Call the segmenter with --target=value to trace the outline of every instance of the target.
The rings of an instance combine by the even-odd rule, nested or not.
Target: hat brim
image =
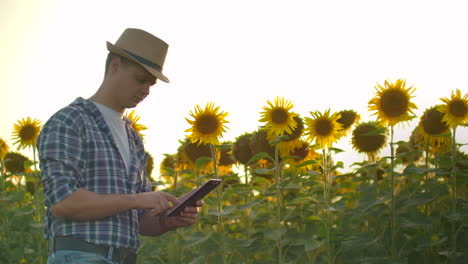
[[[109,42],[107,42],[107,48],[109,52],[115,53],[141,66],[145,69],[152,75],[158,79],[164,82],[169,83],[169,79],[161,72],[149,66],[142,63],[129,54],[123,50],[117,47]]]

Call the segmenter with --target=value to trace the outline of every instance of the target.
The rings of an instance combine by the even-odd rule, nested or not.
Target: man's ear
[[[114,74],[118,71],[122,64],[122,62],[120,58],[116,57],[112,59],[109,65],[109,73],[113,75]]]

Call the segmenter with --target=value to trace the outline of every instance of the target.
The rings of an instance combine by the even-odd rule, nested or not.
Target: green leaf
[[[269,142],[271,145],[275,145],[281,142],[289,139],[289,136],[287,135],[282,135],[284,136],[280,136],[276,138],[276,139]]]
[[[196,170],[198,170],[203,166],[207,164],[208,162],[212,161],[212,158],[206,157],[201,157],[197,159],[195,163]]]
[[[228,149],[232,147],[232,144],[226,143],[225,144],[217,145],[215,145],[215,148],[220,149]]]
[[[272,172],[275,172],[273,171],[277,168],[273,167],[271,168],[260,168],[255,170],[256,173],[259,174],[268,174]]]
[[[337,153],[346,152],[344,150],[337,148],[330,148],[329,150],[334,152]]]
[[[204,256],[200,256],[196,258],[189,263],[190,264],[198,264],[205,263],[205,258]]]
[[[236,239],[228,240],[227,243],[228,247],[233,247],[238,248],[247,247],[251,246],[251,245],[256,239],[257,238],[254,238],[250,239]]]
[[[297,189],[300,187],[296,184],[292,183],[290,183],[286,184],[287,185],[281,187],[281,189]]]
[[[307,171],[307,174],[311,176],[321,175],[323,173],[321,172],[312,170],[308,170],[310,171]]]
[[[286,233],[287,229],[285,228],[287,227],[281,226],[278,228],[269,228],[263,232],[265,237],[272,240],[276,241],[280,240],[282,236]]]
[[[264,152],[259,152],[261,153],[258,153],[251,158],[247,163],[247,165],[251,164],[255,162],[256,162],[261,159],[265,159],[265,158],[270,160],[274,162],[274,159],[268,155],[268,154]]]
[[[296,167],[298,168],[314,164],[315,164],[319,163],[315,160],[309,160],[305,161]]]
[[[247,209],[250,208],[254,207],[260,204],[263,200],[264,199],[257,199],[253,200],[245,204],[240,205],[238,208],[242,211]]]
[[[184,242],[183,247],[188,248],[194,246],[207,240],[211,237],[212,233],[212,232],[207,233],[209,234],[198,232],[197,232],[193,234],[187,237],[186,237]]]
[[[376,129],[366,133],[360,135],[363,136],[371,136],[382,135],[386,133],[387,132],[387,128],[385,127],[380,127]]]
[[[304,248],[306,252],[308,252],[319,248],[323,246],[324,245],[324,241],[319,242],[315,240],[306,240],[304,244]]]

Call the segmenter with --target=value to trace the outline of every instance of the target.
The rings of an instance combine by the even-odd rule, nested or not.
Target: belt
[[[73,250],[85,252],[98,254],[103,256],[107,258],[109,256],[110,250],[112,255],[111,258],[114,261],[124,264],[131,264],[136,263],[136,259],[137,255],[135,250],[131,249],[123,248],[118,248],[112,247],[93,244],[79,239],[74,237],[68,236],[62,236],[58,237],[55,237],[53,244],[51,248],[52,251],[59,250]]]

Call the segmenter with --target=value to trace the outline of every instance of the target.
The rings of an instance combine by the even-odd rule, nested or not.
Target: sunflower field
[[[260,113],[258,129],[238,136],[232,141],[223,141],[222,137],[228,126],[227,113],[213,103],[208,103],[204,109],[197,104],[187,119],[187,134],[173,154],[166,154],[158,173],[153,171],[153,157],[149,156],[147,170],[155,190],[161,190],[179,196],[202,184],[209,178],[221,178],[223,183],[205,198],[197,224],[188,228],[181,228],[158,237],[141,237],[138,263],[431,263],[468,263],[468,156],[460,148],[467,143],[456,141],[457,128],[468,125],[468,96],[456,88],[449,97],[440,98],[440,104],[425,109],[421,116],[415,116],[414,111],[417,107],[412,96],[415,89],[401,79],[377,84],[375,96],[367,104],[375,120],[364,121],[355,110],[325,111],[311,111],[309,116],[301,116],[293,111],[294,103],[280,96],[270,100]],[[42,235],[44,208],[35,144],[42,122],[29,118],[19,121],[13,127],[13,139],[18,151],[32,151],[32,160],[19,152],[13,151],[6,141],[0,138],[1,207],[0,224],[0,263],[47,263],[47,244]],[[364,154],[366,158],[345,168],[342,162],[336,160],[335,155],[344,151],[333,146],[341,138],[349,138],[355,152]],[[416,118],[420,121],[406,141],[394,141],[394,128]],[[138,123],[140,117],[133,111],[128,116],[139,133],[147,127]],[[383,149],[390,149],[390,156],[381,156]]]

